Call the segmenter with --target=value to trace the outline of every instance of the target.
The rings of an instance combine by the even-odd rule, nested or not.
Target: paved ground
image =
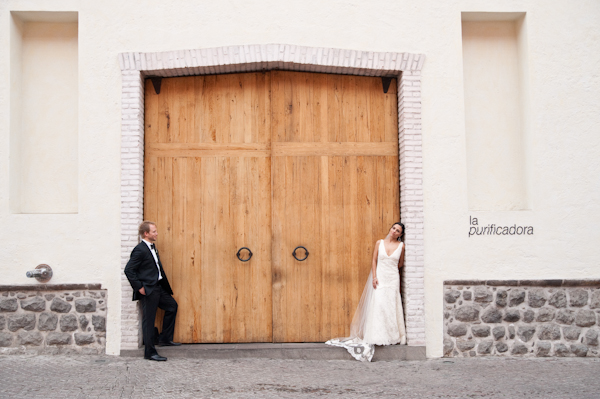
[[[161,363],[134,358],[103,356],[52,356],[0,355],[0,398],[22,398],[300,398],[323,397],[350,398],[594,398],[600,397],[600,359],[511,359],[497,358],[376,362],[366,364],[355,361],[333,360],[279,360],[257,359],[209,360],[177,358]]]

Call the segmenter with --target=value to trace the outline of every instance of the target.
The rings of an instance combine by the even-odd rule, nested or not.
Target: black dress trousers
[[[162,331],[158,338],[159,343],[172,341],[173,337],[176,317],[178,305],[174,298],[161,287],[160,282],[152,291],[151,293],[140,298],[143,313],[142,324],[143,336],[145,347],[145,352],[144,357],[148,358],[157,353],[154,343],[154,325],[156,316],[157,308],[165,310],[162,327]]]

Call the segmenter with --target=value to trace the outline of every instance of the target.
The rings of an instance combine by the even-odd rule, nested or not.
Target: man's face
[[[158,234],[157,229],[155,225],[150,225],[150,227],[149,232],[145,232],[144,234],[144,238],[149,241],[153,243],[156,241]]]

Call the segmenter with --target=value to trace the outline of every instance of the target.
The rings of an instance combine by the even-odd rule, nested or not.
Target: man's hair
[[[143,221],[140,225],[138,231],[140,237],[143,238],[144,238],[144,233],[149,233],[150,231],[150,226],[155,225],[155,223],[150,221]]]

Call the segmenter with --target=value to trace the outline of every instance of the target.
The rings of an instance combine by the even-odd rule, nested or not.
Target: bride
[[[404,256],[404,243],[401,241],[404,235],[404,225],[398,222],[393,225],[385,238],[376,242],[372,260],[372,268],[350,327],[350,337],[330,339],[326,344],[346,348],[355,359],[363,361],[371,361],[375,345],[383,345],[406,344],[406,338],[403,313],[400,292],[399,268],[402,267]]]

